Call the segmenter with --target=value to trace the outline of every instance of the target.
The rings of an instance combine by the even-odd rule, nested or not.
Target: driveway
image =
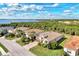
[[[29,51],[22,47],[18,44],[15,42],[8,40],[4,38],[0,38],[0,43],[1,43],[9,50],[9,54],[12,56],[34,56],[34,54],[33,54]]]
[[[39,42],[35,41],[33,42],[28,44],[24,46],[23,47],[28,50],[31,48],[35,47],[38,43]]]

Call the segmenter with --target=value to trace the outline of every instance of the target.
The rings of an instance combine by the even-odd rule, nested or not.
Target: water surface
[[[11,20],[13,19],[9,20],[11,19],[0,19],[0,24],[8,24],[12,22],[37,22],[37,20],[32,19],[34,20],[27,19],[29,20],[21,19]]]

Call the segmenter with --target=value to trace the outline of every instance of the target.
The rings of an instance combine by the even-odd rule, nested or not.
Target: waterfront
[[[37,20],[31,19],[18,19],[14,20],[10,19],[0,19],[0,24],[8,24],[12,22],[37,22]]]

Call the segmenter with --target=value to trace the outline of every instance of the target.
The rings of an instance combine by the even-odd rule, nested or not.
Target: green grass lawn
[[[12,37],[6,37],[7,40],[12,40],[16,38],[14,37],[10,38]]]
[[[64,35],[66,39],[60,43],[60,46],[64,47],[64,44],[68,41],[71,36],[71,35],[68,34],[64,34]]]
[[[0,46],[7,54],[8,50],[8,49],[0,43]]]
[[[64,53],[63,49],[50,50],[50,49],[42,47],[42,46],[37,45],[37,46],[34,47],[29,50],[36,55],[41,56],[63,56],[64,54]]]
[[[20,39],[16,41],[19,45],[23,46],[30,43],[32,41],[27,42],[27,43],[22,41],[21,39]]]
[[[27,45],[23,42],[21,41],[23,40],[18,40],[16,42],[20,45],[22,46]]]

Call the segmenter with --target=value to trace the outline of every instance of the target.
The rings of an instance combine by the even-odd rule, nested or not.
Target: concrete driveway
[[[36,47],[34,46],[38,45],[38,42],[36,41],[33,42],[28,44],[24,46],[23,47],[28,50],[31,48]]]
[[[22,47],[18,44],[15,42],[8,40],[4,38],[0,38],[0,43],[1,43],[9,50],[9,54],[12,56],[34,56],[34,54],[33,54],[29,51]]]

